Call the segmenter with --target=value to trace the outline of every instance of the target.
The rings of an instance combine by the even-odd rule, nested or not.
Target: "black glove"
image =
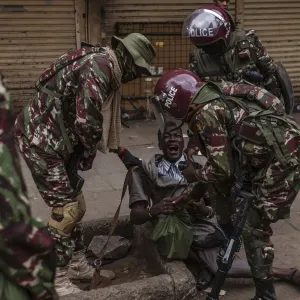
[[[78,170],[82,171],[86,171],[91,169],[93,164],[93,162],[96,156],[97,152],[97,150],[91,153],[91,152],[87,150],[84,150],[79,153],[78,154],[78,159],[77,166]]]
[[[125,148],[119,148],[117,153],[119,158],[121,159],[125,166],[128,170],[132,167],[136,166],[140,166],[141,164],[141,160],[138,158],[134,156]]]

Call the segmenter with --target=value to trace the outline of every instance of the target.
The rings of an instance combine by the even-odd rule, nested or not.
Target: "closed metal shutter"
[[[188,0],[184,1],[180,0],[151,0],[153,1],[145,0],[144,1],[138,0],[106,0],[104,5],[105,17],[105,33],[109,38],[114,32],[114,25],[118,22],[158,22],[177,21],[182,22],[189,13],[205,4],[212,4],[213,1],[195,0]],[[235,1],[230,1],[230,12],[233,16],[235,13]]]
[[[300,57],[299,53],[300,47],[300,0],[245,0],[244,7],[244,25],[245,29],[255,29],[260,39],[266,47],[268,52],[277,62],[281,61],[287,69],[291,77],[296,96],[299,101],[300,95]]]
[[[188,0],[184,1],[180,0],[115,0],[106,0],[104,4],[104,25],[101,31],[105,33],[106,38],[104,42],[109,45],[112,35],[117,34],[123,37],[130,32],[141,32],[147,36],[157,51],[157,57],[153,63],[156,75],[151,78],[139,78],[132,82],[122,85],[122,91],[123,100],[134,101],[136,100],[135,105],[129,105],[125,102],[124,107],[129,110],[136,106],[148,107],[148,103],[144,102],[153,93],[153,89],[160,75],[159,70],[167,71],[171,69],[184,68],[188,68],[188,57],[192,47],[190,40],[182,38],[181,33],[182,23],[188,14],[199,8],[205,4],[212,4],[212,0]],[[230,6],[230,12],[234,17],[235,11],[235,1],[231,1]],[[119,32],[116,32],[116,23],[122,23]],[[128,22],[128,26],[123,24]],[[131,22],[136,24],[130,24]]]
[[[8,88],[14,102],[15,109],[18,110],[28,102],[34,91],[34,84],[42,72],[63,53],[71,48],[76,48],[76,38],[75,7],[74,0],[31,0],[22,1],[8,0],[0,0],[0,69],[8,80]]]

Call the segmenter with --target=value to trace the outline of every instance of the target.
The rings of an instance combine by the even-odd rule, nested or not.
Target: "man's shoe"
[[[73,281],[91,281],[95,272],[95,268],[94,268],[90,265],[89,265],[85,255],[84,250],[79,251],[75,252],[74,253],[70,263],[68,271],[68,278]]]
[[[68,266],[65,267],[57,267],[56,270],[55,289],[59,297],[61,297],[70,294],[74,294],[82,291],[75,285],[71,282],[67,275]]]

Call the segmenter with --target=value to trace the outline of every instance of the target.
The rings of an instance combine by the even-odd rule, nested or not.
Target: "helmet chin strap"
[[[181,120],[181,124],[174,128],[173,128],[169,131],[167,132],[172,132],[177,130],[181,128],[183,126],[184,122],[184,120]],[[167,126],[165,124],[165,133],[167,133],[166,128],[167,130]],[[166,123],[167,125],[167,122]]]
[[[173,124],[170,126],[170,124],[167,120],[164,124],[164,126],[163,130],[159,129],[160,133],[159,143],[160,141],[160,144],[163,139],[165,135],[165,134],[170,133],[176,131],[181,128],[184,123],[184,121],[181,121],[181,124],[177,126],[171,126],[176,122],[172,122],[171,120],[169,121]]]
[[[163,110],[161,103],[166,95],[167,94],[162,93],[161,95],[152,97],[151,101],[154,107],[154,111],[158,126],[161,133],[162,138],[167,132],[171,132],[176,130],[182,127],[184,123],[184,120],[181,120],[181,122],[178,126],[172,127],[171,131],[167,131],[167,126],[169,121],[170,121],[176,124],[178,120],[174,118]],[[168,121],[168,117],[170,118]]]

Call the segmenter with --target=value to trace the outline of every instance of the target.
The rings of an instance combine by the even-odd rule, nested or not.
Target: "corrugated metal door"
[[[300,0],[245,0],[244,7],[244,27],[247,29],[252,29],[256,30],[259,37],[272,57],[277,61],[281,61],[287,69],[292,79],[297,98],[299,99],[300,95],[300,57],[299,53],[300,49]]]
[[[117,22],[153,22],[176,21],[183,21],[187,15],[204,4],[212,4],[213,1],[197,0],[188,0],[184,1],[180,0],[154,0],[150,1],[132,0],[105,0],[104,10],[105,12],[105,33],[110,37],[114,32],[114,24]],[[230,1],[230,13],[234,15],[235,11],[235,1]]]
[[[75,5],[73,0],[28,0],[24,1],[8,0],[0,0],[0,69],[4,74],[8,81],[8,87],[12,96],[16,110],[18,110],[27,103],[34,90],[34,83],[45,68],[64,52],[71,48],[76,48],[76,42]]]
[[[153,63],[155,74],[152,78],[142,78],[126,84],[122,86],[122,93],[123,99],[134,100],[138,100],[135,105],[147,107],[144,101],[151,95],[156,82],[161,74],[158,70],[166,71],[172,69],[188,67],[188,57],[192,47],[190,40],[182,38],[181,33],[182,23],[187,15],[204,4],[212,4],[212,0],[188,0],[184,1],[180,0],[121,0],[106,0],[104,4],[104,28],[101,29],[106,35],[105,43],[110,44],[110,38],[115,33],[115,24],[118,22],[140,22],[140,24],[132,25],[130,30],[125,30],[126,34],[133,32],[142,32],[150,39],[157,52],[157,57]],[[235,8],[235,1],[231,1],[230,6],[230,11],[234,16]],[[178,22],[169,24],[165,22]],[[119,31],[124,32],[124,28]]]

